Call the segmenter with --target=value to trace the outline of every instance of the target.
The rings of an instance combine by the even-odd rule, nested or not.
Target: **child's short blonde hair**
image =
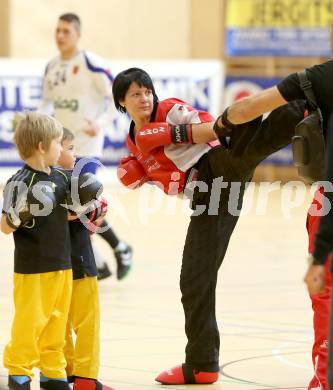
[[[20,156],[23,160],[31,157],[38,148],[41,142],[43,146],[48,151],[52,140],[61,137],[63,133],[63,127],[57,120],[45,114],[34,112],[23,112],[20,116],[18,123],[15,129],[14,140]]]

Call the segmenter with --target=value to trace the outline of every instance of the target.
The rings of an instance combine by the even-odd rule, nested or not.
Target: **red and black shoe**
[[[104,385],[95,379],[78,377],[74,377],[74,379],[73,384],[74,382],[73,390],[114,390],[114,389],[108,386]]]
[[[211,384],[217,381],[219,376],[219,372],[211,372],[199,371],[193,368],[186,364],[182,364],[174,367],[168,370],[164,371],[154,379],[164,385],[171,385],[194,384]]]

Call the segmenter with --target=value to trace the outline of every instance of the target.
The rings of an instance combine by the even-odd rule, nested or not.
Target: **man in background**
[[[79,17],[72,13],[66,13],[59,17],[55,33],[56,44],[59,50],[59,55],[52,59],[47,65],[43,80],[43,92],[42,101],[39,111],[54,115],[61,123],[75,135],[78,162],[80,160],[81,173],[86,172],[96,173],[97,168],[101,165],[100,160],[102,156],[104,141],[104,128],[111,121],[110,102],[112,95],[112,77],[104,61],[93,53],[78,49],[78,44],[81,34],[81,23]],[[101,226],[103,232],[99,233],[102,238],[106,240],[113,250],[117,264],[117,278],[120,280],[124,278],[130,269],[132,262],[132,248],[127,244],[119,239],[105,219]],[[111,272],[106,262],[98,252],[95,244],[94,250],[98,271],[98,280],[111,276]]]

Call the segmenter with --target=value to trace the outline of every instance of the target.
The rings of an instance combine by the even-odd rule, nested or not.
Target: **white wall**
[[[81,46],[109,58],[153,58],[157,59],[172,58],[189,58],[191,53],[190,31],[191,15],[191,0],[34,0],[11,0],[10,4],[11,8],[11,56],[21,58],[48,58],[57,52],[54,42],[54,31],[58,16],[66,12],[77,12],[82,19],[83,31]]]

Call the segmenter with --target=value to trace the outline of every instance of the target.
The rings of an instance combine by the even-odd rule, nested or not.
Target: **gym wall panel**
[[[83,26],[81,46],[108,58],[152,58],[156,59],[171,58],[189,58],[191,53],[190,31],[191,15],[191,0],[96,0],[92,1],[84,0],[31,0],[27,1],[17,0],[10,0],[11,11],[10,30],[11,35],[10,44],[12,57],[27,58],[48,58],[57,52],[54,42],[54,31],[58,16],[65,12],[77,12],[81,18]]]
[[[210,0],[206,1],[200,0],[191,0],[191,58],[221,58],[223,53],[224,19],[225,0]]]
[[[0,57],[9,56],[10,54],[10,0],[0,0],[0,24],[1,28],[0,41]]]

